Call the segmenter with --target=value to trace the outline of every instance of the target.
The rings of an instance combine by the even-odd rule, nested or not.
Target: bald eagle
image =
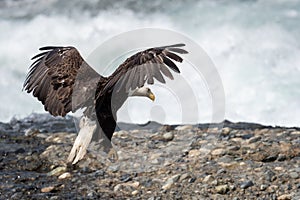
[[[23,89],[34,96],[44,105],[44,109],[54,116],[64,116],[69,112],[74,112],[79,109],[85,108],[84,112],[79,124],[80,130],[68,158],[68,162],[75,164],[85,156],[87,148],[91,141],[102,142],[104,150],[109,153],[112,158],[117,159],[117,153],[112,149],[111,140],[116,127],[116,114],[118,110],[130,96],[142,96],[147,97],[154,101],[155,97],[151,90],[143,85],[146,83],[150,85],[154,83],[154,78],[161,83],[165,83],[165,76],[173,81],[173,76],[169,69],[179,74],[180,71],[173,61],[180,62],[184,60],[176,54],[185,54],[189,52],[181,48],[186,44],[176,44],[174,45],[164,46],[152,48],[139,52],[126,59],[110,76],[106,77],[102,76],[89,66],[87,62],[83,59],[77,49],[73,47],[50,46],[39,48],[42,52],[32,58],[34,61],[30,67],[23,86]],[[108,142],[103,142],[103,136]]]

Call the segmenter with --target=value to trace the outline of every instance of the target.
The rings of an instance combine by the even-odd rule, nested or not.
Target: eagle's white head
[[[129,91],[129,96],[138,96],[147,97],[153,101],[155,100],[155,96],[150,89],[151,88],[145,87],[140,87],[142,88],[137,88],[134,90]]]

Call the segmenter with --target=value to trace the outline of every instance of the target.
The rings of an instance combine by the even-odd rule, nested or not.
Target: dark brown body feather
[[[116,126],[116,112],[127,99],[129,90],[133,90],[138,87],[142,87],[145,83],[154,84],[154,78],[160,82],[165,83],[164,76],[173,79],[170,69],[178,73],[180,72],[172,60],[182,63],[182,58],[174,53],[188,53],[181,48],[184,44],[175,45],[153,48],[137,53],[125,60],[125,62],[119,66],[113,74],[108,77],[104,77],[100,75],[89,66],[74,47],[46,47],[40,48],[43,52],[33,57],[34,61],[30,68],[25,81],[23,87],[28,93],[33,92],[33,96],[37,97],[43,104],[45,109],[55,116],[64,116],[70,111],[75,112],[77,109],[86,107],[84,114],[92,119],[97,117],[100,127],[110,141]]]

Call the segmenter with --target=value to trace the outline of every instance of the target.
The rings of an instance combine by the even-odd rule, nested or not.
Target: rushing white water
[[[21,91],[23,82],[32,56],[37,53],[39,47],[47,45],[69,45],[76,46],[80,51],[83,57],[87,57],[99,44],[114,35],[137,28],[154,27],[174,30],[187,35],[201,46],[215,63],[223,82],[226,100],[226,118],[230,120],[256,122],[275,125],[300,126],[300,37],[300,2],[295,0],[253,1],[189,1],[183,4],[180,0],[167,2],[162,0],[139,2],[129,1],[99,1],[95,0],[83,1],[67,1],[69,4],[57,0],[45,1],[28,0],[24,1],[13,1],[8,0],[0,2],[0,93],[0,121],[7,121],[13,117],[23,117],[33,112],[43,112],[43,106],[35,99],[26,93]],[[156,104],[142,112],[133,109],[131,115],[132,121],[143,122],[151,119],[170,123],[177,122],[174,114],[168,116],[168,109],[163,113]],[[204,104],[203,108],[200,113],[199,122],[209,121],[210,111]],[[176,110],[176,101],[169,101],[170,107],[173,102]],[[204,93],[203,98],[210,97]],[[144,103],[148,102],[139,102],[140,107]],[[209,98],[203,101],[209,103]],[[157,94],[162,98],[164,94]]]

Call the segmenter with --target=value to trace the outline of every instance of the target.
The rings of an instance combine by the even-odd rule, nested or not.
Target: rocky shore
[[[281,200],[300,199],[300,128],[274,127],[248,123],[234,123],[227,121],[217,124],[181,125],[175,126],[161,125],[153,122],[143,126],[120,123],[118,131],[113,135],[113,144],[119,155],[119,160],[113,164],[105,156],[91,147],[85,159],[73,167],[65,163],[76,135],[76,130],[73,117],[61,118],[54,118],[47,115],[40,115],[34,114],[22,120],[13,120],[9,123],[0,123],[0,199],[146,199],[150,200],[171,199],[275,199]]]

